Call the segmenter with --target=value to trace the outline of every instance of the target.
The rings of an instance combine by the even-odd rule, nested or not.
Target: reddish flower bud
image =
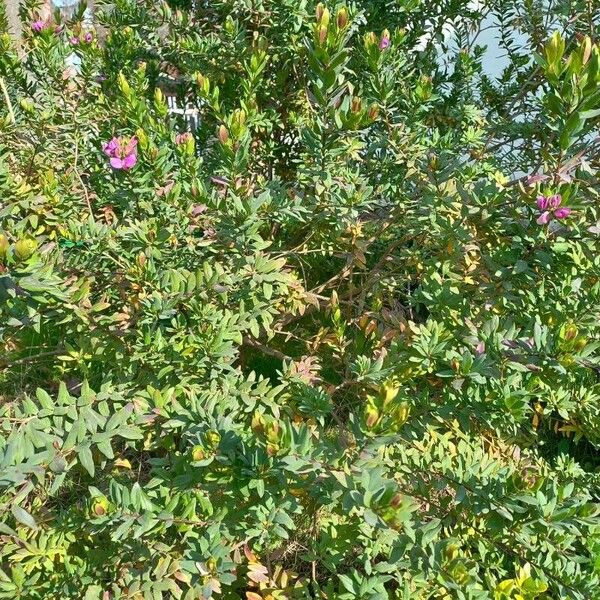
[[[337,27],[341,30],[345,29],[348,24],[349,20],[347,8],[343,7],[341,8],[340,8],[337,14]]]
[[[316,8],[316,19],[319,24],[323,16],[325,9],[325,7],[323,3],[319,3]]]
[[[324,25],[321,25],[318,30],[318,37],[320,44],[324,44],[327,38],[328,32],[328,27]]]
[[[218,132],[218,136],[220,141],[224,146],[229,140],[229,133],[227,129],[224,125],[220,125]]]

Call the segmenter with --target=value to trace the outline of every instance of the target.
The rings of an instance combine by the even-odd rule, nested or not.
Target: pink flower
[[[70,41],[71,45],[78,45],[79,43],[79,38],[76,36],[74,36],[70,38]]]
[[[379,49],[383,51],[387,49],[391,44],[389,31],[387,29],[385,30],[384,30],[380,39],[379,45]]]
[[[138,141],[135,136],[129,138],[123,136],[119,137],[114,137],[107,143],[103,145],[103,151],[110,159],[110,164],[114,169],[123,170],[129,170],[134,167],[137,162],[137,145]]]
[[[47,28],[48,24],[46,21],[40,20],[38,19],[31,24],[31,28],[34,32],[39,33],[43,31],[43,30]]]
[[[542,211],[536,222],[540,225],[546,225],[554,218],[559,219],[563,219],[567,217],[571,214],[572,210],[567,207],[560,207],[562,200],[562,196],[559,194],[551,196],[538,196],[536,203],[539,210]]]
[[[91,43],[93,40],[93,35],[91,32],[87,32],[84,37],[84,41],[87,43]]]

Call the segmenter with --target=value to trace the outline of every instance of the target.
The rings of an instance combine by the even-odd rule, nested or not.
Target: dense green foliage
[[[168,5],[157,0],[118,0],[98,14],[98,29],[89,29],[79,12],[66,24],[40,21],[30,0],[23,5],[24,36],[18,48],[5,32],[0,44],[0,598],[84,600],[197,598],[460,599],[600,599],[600,523],[598,519],[600,422],[600,280],[597,137],[600,109],[600,50],[593,40],[600,13],[598,1],[499,0],[476,7],[464,0],[360,0],[326,7],[310,0],[222,0]],[[487,75],[480,33],[493,25],[507,67],[499,75]],[[197,128],[166,104],[169,93],[196,115]]]

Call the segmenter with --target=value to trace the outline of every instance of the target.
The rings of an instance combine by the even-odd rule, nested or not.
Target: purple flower
[[[107,143],[103,145],[103,151],[110,159],[110,164],[114,169],[123,170],[129,170],[134,167],[137,162],[137,145],[138,141],[135,136],[128,138],[124,136],[114,137]]]
[[[388,30],[386,30],[388,29],[384,30],[380,39],[379,45],[379,49],[383,51],[390,47],[391,43],[390,38],[390,34]]]
[[[78,45],[79,43],[79,38],[76,36],[74,36],[70,38],[70,41],[71,45]]]
[[[551,196],[538,196],[536,203],[539,210],[542,211],[536,222],[540,225],[546,225],[554,218],[559,219],[563,219],[570,215],[572,211],[567,207],[560,207],[562,200],[562,196],[559,194]]]
[[[87,43],[91,43],[93,40],[93,35],[91,32],[87,32],[84,37],[84,41]]]
[[[31,28],[34,32],[39,33],[43,31],[43,30],[47,28],[47,22],[42,20],[38,19],[31,24]]]

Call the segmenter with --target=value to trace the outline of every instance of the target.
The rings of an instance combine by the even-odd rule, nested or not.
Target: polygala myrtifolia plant
[[[171,5],[155,0],[120,0],[95,6],[94,28],[81,6],[68,21],[45,17],[33,0],[21,3],[22,39],[10,38],[3,15],[0,58],[0,599],[236,599],[600,599],[600,460],[600,278],[597,134],[600,121],[600,5],[594,1],[355,0],[347,5],[299,0],[217,0]],[[169,109],[168,94],[182,110]]]

